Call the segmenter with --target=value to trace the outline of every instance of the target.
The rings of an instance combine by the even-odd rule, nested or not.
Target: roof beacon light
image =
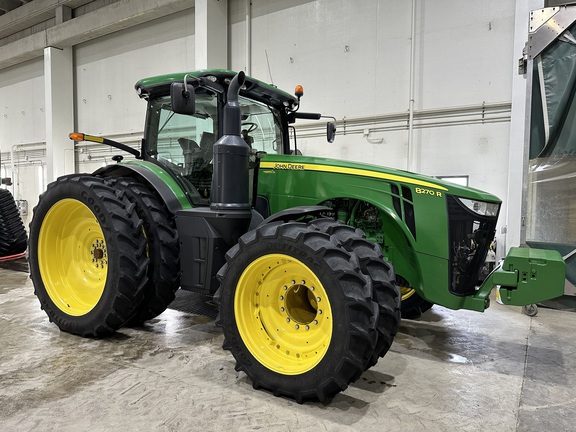
[[[295,88],[295,95],[299,100],[303,95],[304,94],[303,87],[301,85],[297,85]]]

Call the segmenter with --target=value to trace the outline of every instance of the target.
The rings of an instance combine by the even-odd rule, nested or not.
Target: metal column
[[[228,68],[228,0],[196,0],[195,5],[195,69],[220,68]]]
[[[59,176],[75,172],[74,157],[74,143],[67,136],[74,128],[73,91],[73,61],[72,48],[61,49],[53,47],[45,47],[44,52],[45,105],[46,127],[47,171],[48,183],[54,180]]]

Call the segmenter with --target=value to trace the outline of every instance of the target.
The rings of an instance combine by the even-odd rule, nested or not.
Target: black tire
[[[27,249],[27,235],[18,209],[15,201],[10,191],[4,189],[0,189],[0,257],[4,257],[21,254]]]
[[[419,319],[423,313],[431,308],[434,304],[429,302],[416,293],[408,281],[401,276],[397,275],[396,280],[397,285],[401,288],[402,299],[401,308],[402,319]]]
[[[378,336],[376,347],[366,366],[366,370],[375,365],[388,351],[397,333],[401,317],[400,310],[401,295],[395,281],[395,275],[392,265],[385,261],[379,245],[367,240],[362,230],[347,225],[342,222],[329,219],[318,219],[310,224],[323,232],[329,234],[334,241],[349,252],[357,256],[361,271],[372,280],[374,300],[378,303],[379,310],[377,330]]]
[[[149,260],[146,255],[146,242],[142,229],[142,223],[134,210],[135,206],[126,199],[123,191],[116,191],[105,183],[102,178],[86,175],[72,175],[59,178],[48,186],[47,191],[41,195],[30,225],[29,261],[31,276],[41,307],[61,330],[87,337],[102,337],[113,333],[132,316],[138,304],[142,301],[147,278],[146,273]]]
[[[305,223],[293,222],[275,222],[260,227],[245,234],[226,256],[227,262],[217,275],[221,285],[214,298],[221,306],[217,324],[223,328],[225,339],[223,348],[231,351],[236,360],[236,370],[245,372],[252,382],[254,388],[265,388],[275,395],[293,398],[299,403],[312,399],[324,401],[345,389],[363,373],[366,361],[373,353],[377,337],[376,320],[378,305],[372,301],[372,285],[362,274],[351,254],[332,242],[330,236]]]
[[[174,218],[160,198],[144,185],[130,178],[111,178],[105,180],[111,187],[124,191],[129,201],[135,205],[136,212],[143,221],[143,227],[147,243],[147,251],[150,261],[148,268],[148,282],[144,291],[144,299],[138,307],[134,316],[128,321],[127,325],[134,326],[138,325],[161,314],[175,298],[175,293],[180,285],[180,273],[179,240]]]

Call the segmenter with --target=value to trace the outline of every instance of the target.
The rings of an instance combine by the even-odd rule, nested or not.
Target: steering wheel
[[[241,123],[242,128],[244,128],[246,126],[249,128],[245,130],[248,133],[255,131],[257,128],[258,130],[258,124],[251,122]]]

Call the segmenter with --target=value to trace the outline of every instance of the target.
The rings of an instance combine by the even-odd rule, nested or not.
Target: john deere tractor
[[[134,161],[115,156],[116,163],[89,174],[74,174],[58,178],[41,196],[30,227],[30,266],[36,294],[49,319],[64,331],[87,337],[105,337],[123,326],[140,324],[165,310],[178,288],[214,296],[219,305],[218,325],[224,330],[224,346],[236,358],[236,369],[246,373],[255,386],[301,401],[312,399],[324,400],[343,390],[388,351],[398,328],[401,313],[414,318],[435,303],[454,309],[486,310],[493,285],[501,285],[501,298],[506,304],[525,305],[563,294],[564,264],[558,252],[513,248],[502,265],[478,286],[479,275],[494,234],[501,201],[490,194],[412,173],[372,165],[298,155],[290,126],[299,119],[320,119],[320,114],[299,112],[301,90],[292,95],[257,80],[225,70],[208,70],[146,78],[135,84],[138,95],[149,103],[141,151],[107,139],[78,133],[71,134],[71,139],[107,144],[132,154]],[[327,123],[328,141],[334,139],[334,124]]]

